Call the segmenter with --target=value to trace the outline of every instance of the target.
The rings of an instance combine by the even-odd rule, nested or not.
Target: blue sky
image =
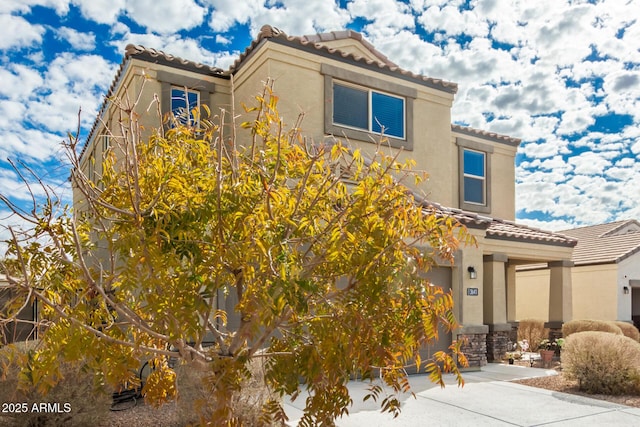
[[[517,221],[551,230],[631,218],[640,219],[640,0],[538,0],[534,2],[498,0],[339,0],[93,0],[1,0],[0,23],[4,33],[0,39],[0,191],[28,207],[28,190],[9,166],[7,158],[27,163],[70,204],[68,168],[59,145],[68,131],[75,131],[80,107],[83,134],[90,127],[128,43],[140,44],[191,60],[227,68],[247,46],[264,23],[272,25],[294,36],[349,28],[361,32],[379,50],[399,65],[413,72],[458,83],[459,87],[452,113],[454,123],[514,136],[523,140],[517,156]],[[0,205],[0,237],[6,237],[5,225],[20,224]]]

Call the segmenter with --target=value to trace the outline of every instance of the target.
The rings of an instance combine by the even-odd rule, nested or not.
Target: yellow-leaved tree
[[[369,397],[380,398],[381,409],[397,413],[401,409],[396,394],[410,390],[404,367],[415,363],[442,385],[442,371],[454,372],[462,384],[458,366],[467,363],[456,341],[448,350],[421,361],[418,350],[437,341],[439,331],[456,329],[452,295],[422,278],[436,258],[452,261],[457,245],[470,239],[461,224],[420,204],[402,181],[417,178],[410,166],[385,153],[383,136],[375,154],[368,157],[335,139],[320,142],[303,139],[298,123],[287,129],[277,110],[277,97],[268,86],[250,110],[256,119],[235,127],[224,110],[211,118],[197,117],[197,125],[173,118],[146,135],[131,108],[121,110],[122,119],[96,180],[81,171],[77,138],[72,136],[66,144],[72,165],[71,184],[83,194],[83,205],[56,215],[56,202],[50,197],[38,211],[28,215],[3,195],[2,199],[34,227],[19,234],[14,230],[2,268],[16,294],[4,310],[5,321],[29,300],[38,300],[43,325],[40,344],[24,366],[25,384],[45,391],[59,380],[61,362],[77,362],[95,374],[97,382],[116,388],[135,381],[141,362],[150,359],[154,368],[143,389],[149,403],[159,404],[180,394],[178,366],[200,371],[209,397],[202,405],[201,421],[216,424],[241,424],[244,416],[231,403],[242,392],[252,362],[261,361],[270,398],[263,402],[260,421],[266,424],[286,420],[279,396],[307,397],[301,425],[332,424],[336,418],[348,412],[351,402],[347,385],[350,378],[379,379],[395,392],[383,398],[380,385],[372,381]]]

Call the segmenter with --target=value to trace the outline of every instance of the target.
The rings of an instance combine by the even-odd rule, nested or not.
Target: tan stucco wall
[[[459,321],[463,326],[480,325],[484,324],[484,297],[485,290],[483,284],[484,280],[483,257],[483,253],[482,249],[484,238],[484,230],[469,229],[470,234],[474,236],[477,242],[477,247],[471,245],[461,248],[460,254],[457,258],[459,261],[459,279],[461,282],[461,296],[459,304]],[[474,267],[477,275],[477,279],[471,279],[468,270],[469,267]],[[478,295],[467,295],[469,288],[478,288]]]
[[[549,270],[534,270],[536,271],[517,272],[516,277],[516,307],[515,320],[521,320],[530,318],[548,321],[549,307],[549,287],[550,275]]]
[[[516,147],[512,147],[502,144],[495,143],[494,146],[494,152],[491,156],[491,185],[492,189],[491,196],[491,210],[489,215],[498,218],[510,220],[515,220],[515,161]]]
[[[618,320],[617,307],[618,299],[617,284],[617,268],[615,264],[608,264],[591,266],[574,267],[572,273],[573,291],[573,301],[574,319]]]
[[[289,126],[293,125],[300,114],[305,114],[302,126],[305,136],[317,142],[325,140],[325,77],[321,72],[322,65],[326,64],[355,73],[361,76],[382,79],[416,91],[417,97],[413,103],[413,130],[413,150],[401,152],[399,160],[413,159],[416,163],[415,169],[429,173],[429,179],[420,185],[418,192],[431,200],[446,206],[459,207],[459,148],[456,144],[456,137],[451,131],[451,106],[455,95],[404,79],[383,74],[334,59],[267,41],[265,46],[255,49],[232,78],[235,91],[235,111],[237,123],[254,118],[252,113],[243,112],[242,103],[253,106],[255,95],[262,93],[264,82],[269,78],[274,80],[274,92],[280,97],[279,112]],[[143,126],[151,127],[156,124],[155,108],[145,111],[153,102],[153,96],[161,94],[161,85],[156,79],[157,71],[169,72],[215,82],[216,90],[209,100],[213,114],[218,114],[220,106],[231,111],[231,82],[214,77],[201,75],[132,59],[116,96],[126,93],[133,99],[139,90],[142,80],[133,76],[145,75],[145,89],[138,108]],[[482,214],[507,219],[515,219],[515,147],[478,137],[465,135],[466,139],[475,140],[492,147],[491,160],[491,188],[490,211]],[[352,139],[348,142],[354,149],[359,148],[371,157],[377,146],[370,141]],[[347,45],[341,47],[353,52],[367,53],[367,49],[361,48],[356,40],[349,39]],[[385,148],[392,154],[397,154],[397,149]],[[112,113],[106,113],[105,118],[112,117]],[[101,154],[96,152],[94,157],[99,158]]]
[[[401,152],[399,160],[413,159],[417,162],[415,169],[427,171],[430,175],[429,180],[420,187],[420,191],[431,199],[447,206],[455,206],[453,186],[457,157],[457,147],[450,143],[451,137],[451,107],[454,95],[408,81],[381,74],[348,64],[278,45],[271,46],[270,50],[263,49],[247,61],[235,77],[236,98],[248,100],[262,89],[262,84],[268,77],[275,80],[274,89],[279,98],[279,112],[290,126],[301,112],[305,114],[302,126],[305,135],[317,142],[322,141],[327,137],[324,132],[325,124],[324,109],[326,101],[324,97],[324,76],[320,73],[322,64],[328,64],[366,76],[385,79],[416,90],[418,95],[414,102],[414,150]],[[361,141],[350,138],[349,143],[354,149],[359,148],[366,154],[372,157],[377,145],[369,141]],[[387,149],[390,153],[395,154],[397,149]]]
[[[573,267],[571,275],[572,285],[572,300],[573,319],[619,320],[617,311],[618,299],[618,293],[616,281],[617,273],[615,263],[606,265],[586,266]],[[549,283],[550,277],[549,270],[536,270],[532,271],[518,271],[517,278],[516,319],[521,320],[527,318],[532,318],[548,320],[549,308]]]

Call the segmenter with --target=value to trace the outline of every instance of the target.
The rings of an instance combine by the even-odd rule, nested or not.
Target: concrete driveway
[[[337,419],[337,425],[345,427],[356,426],[376,427],[399,426],[578,426],[640,426],[640,408],[634,408],[583,397],[515,384],[510,380],[550,375],[555,375],[555,371],[535,368],[495,364],[489,364],[480,371],[464,373],[465,387],[458,388],[452,375],[446,378],[447,386],[443,389],[430,383],[425,375],[414,375],[409,378],[416,397],[402,395],[402,413],[394,420],[391,415],[380,413],[377,405],[370,401],[362,403],[362,399],[367,393],[367,383],[352,381],[349,386],[354,404],[348,416]],[[285,408],[292,425],[296,425],[302,413],[305,398],[302,394],[295,402],[286,401]]]

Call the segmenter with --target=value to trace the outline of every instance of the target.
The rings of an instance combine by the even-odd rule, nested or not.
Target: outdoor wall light
[[[474,266],[469,266],[467,270],[468,270],[470,279],[476,279],[477,277],[477,273]]]
[[[623,286],[623,293],[625,294],[629,294],[630,292],[630,290],[628,286]]]

